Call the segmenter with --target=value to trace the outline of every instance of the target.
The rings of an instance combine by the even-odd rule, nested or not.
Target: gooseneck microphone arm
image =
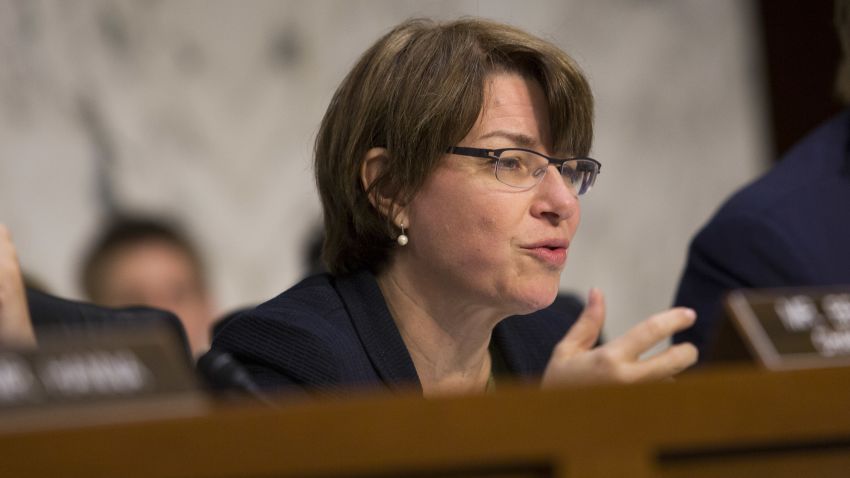
[[[253,380],[247,370],[228,353],[215,349],[211,349],[198,360],[197,367],[200,374],[214,390],[237,390],[272,408],[278,408],[278,405],[268,398],[259,386]]]

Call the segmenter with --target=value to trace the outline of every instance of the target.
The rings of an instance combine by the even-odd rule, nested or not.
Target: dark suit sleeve
[[[701,230],[691,243],[686,266],[673,305],[693,308],[697,313],[697,321],[693,327],[674,336],[674,342],[690,342],[699,348],[702,358],[708,352],[707,347],[717,328],[722,310],[722,300],[725,293],[732,289],[758,287],[778,287],[794,284],[795,278],[805,273],[808,266],[799,256],[790,239],[784,234],[782,229],[767,216],[747,215],[724,215],[722,213]]]

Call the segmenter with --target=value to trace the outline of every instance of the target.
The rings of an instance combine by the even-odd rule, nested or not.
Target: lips
[[[569,245],[568,241],[560,239],[551,239],[537,242],[522,246],[523,249],[529,252],[532,256],[550,266],[556,268],[562,267],[566,261],[567,251]]]

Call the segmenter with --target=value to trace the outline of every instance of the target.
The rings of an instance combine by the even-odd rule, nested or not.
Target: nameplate
[[[189,408],[194,408],[201,403],[198,383],[189,359],[170,329],[153,324],[143,326],[72,333],[48,334],[40,335],[38,348],[29,350],[0,350],[0,422],[7,426],[12,418],[20,424],[46,417],[66,422],[102,422],[106,416],[93,410],[116,410],[115,404],[161,404],[164,408],[166,402],[180,405],[170,409],[163,408],[153,415],[173,415],[180,410],[185,412],[187,403],[195,403]],[[137,418],[152,417],[150,407],[138,407]],[[90,409],[87,413],[80,413],[83,408]],[[56,410],[65,410],[57,415]]]
[[[726,309],[752,355],[766,368],[775,369],[817,368],[832,366],[850,366],[850,286],[816,288],[795,288],[733,291],[727,295],[725,302]]]

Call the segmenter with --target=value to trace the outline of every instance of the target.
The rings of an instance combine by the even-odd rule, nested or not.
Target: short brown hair
[[[555,150],[586,156],[592,143],[593,101],[589,85],[575,62],[556,46],[514,27],[480,19],[465,19],[444,23],[423,19],[411,19],[397,26],[365,52],[338,88],[323,119],[315,144],[315,174],[323,206],[326,237],[322,256],[332,274],[343,274],[366,268],[376,272],[386,264],[393,246],[394,226],[391,221],[393,214],[385,216],[372,206],[368,195],[375,191],[404,205],[413,198],[449,148],[464,138],[477,119],[484,101],[484,83],[487,75],[499,71],[516,72],[540,82],[546,97]],[[385,147],[390,159],[367,191],[361,186],[360,171],[365,154],[373,147]]]

